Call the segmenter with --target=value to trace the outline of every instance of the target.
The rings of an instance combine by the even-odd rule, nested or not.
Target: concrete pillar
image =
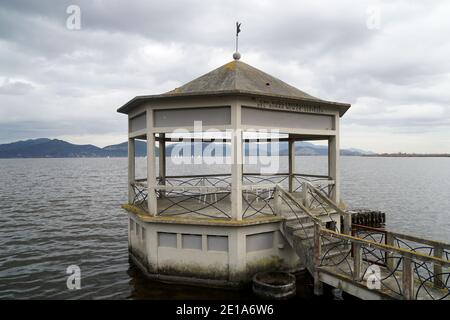
[[[331,199],[339,205],[340,199],[340,172],[339,168],[340,164],[340,153],[339,130],[339,117],[337,114],[335,117],[335,124],[336,136],[330,136],[328,140],[328,174],[335,183],[334,187],[331,194]]]
[[[155,216],[157,213],[157,200],[156,196],[155,187],[157,185],[156,174],[155,144],[155,135],[153,131],[153,109],[147,109],[147,118],[146,116],[147,124],[147,174],[148,206],[148,211],[150,215]]]
[[[166,182],[166,144],[165,137],[166,137],[164,133],[160,133],[159,136],[159,171],[160,183],[165,186]],[[165,192],[161,192],[161,196],[163,196]]]
[[[288,163],[289,169],[289,192],[293,192],[295,188],[295,176],[294,178],[295,172],[295,156],[296,158],[295,149],[295,140],[291,138],[289,138],[288,145],[289,155],[288,159],[289,165]]]
[[[132,184],[135,180],[135,139],[133,138],[129,138],[128,141],[128,203],[132,205],[135,196],[134,191]]]
[[[233,131],[231,139],[231,153],[232,151],[231,160],[232,160],[231,171],[232,184],[231,189],[231,214],[232,218],[238,220],[242,220],[242,171],[243,157],[242,153],[243,145],[242,139],[243,137],[241,127],[241,107],[238,103],[231,105],[231,109],[232,125]]]
[[[236,228],[230,233],[229,238],[229,280],[233,282],[239,282],[245,279],[246,265],[247,264],[246,257],[246,234],[240,228]]]

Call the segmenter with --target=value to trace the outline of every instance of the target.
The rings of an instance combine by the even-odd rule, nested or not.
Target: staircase
[[[274,194],[275,211],[284,218],[280,231],[299,257],[308,271],[314,278],[314,292],[318,295],[322,295],[324,283],[363,299],[399,299],[450,300],[450,245],[434,241],[372,228],[357,228],[351,225],[351,215],[341,209],[321,191],[309,183],[304,183],[302,197],[297,194],[289,193],[278,185]],[[423,249],[427,246],[431,249],[424,253]],[[341,216],[344,223],[340,226]]]

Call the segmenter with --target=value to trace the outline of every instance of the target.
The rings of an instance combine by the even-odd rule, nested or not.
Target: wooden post
[[[394,270],[395,264],[394,257],[393,253],[389,252],[386,252],[386,265],[390,273],[391,272]],[[390,245],[388,246],[394,247],[394,238],[391,232],[386,232],[385,239],[385,240],[386,245]]]
[[[361,250],[362,252],[361,243],[353,243],[353,249],[352,247],[353,253],[353,280],[358,281],[362,280],[361,279],[361,273],[362,257]]]
[[[352,231],[352,219],[351,214],[345,214],[343,217],[343,233],[349,235],[351,235]]]
[[[411,259],[404,256],[403,255],[402,286],[403,296],[404,300],[410,300],[414,299],[414,272],[413,267],[414,265]]]
[[[438,288],[443,288],[444,286],[442,271],[442,266],[435,263],[434,263],[433,267],[434,277],[434,286]],[[443,247],[438,245],[435,245],[433,249],[434,253],[434,257],[442,259],[443,257]]]
[[[288,159],[289,165],[288,163],[289,169],[289,192],[293,192],[295,188],[295,162],[296,158],[295,147],[295,141],[293,138],[289,138],[288,145],[289,155]]]
[[[134,189],[132,185],[134,183],[135,179],[135,139],[133,138],[129,138],[128,141],[128,203],[131,204],[133,203],[135,194]]]
[[[232,154],[231,158],[232,162],[231,167],[232,174],[231,175],[232,180],[231,193],[231,215],[233,219],[238,220],[242,220],[242,165],[243,161],[242,154],[242,140],[241,119],[241,107],[237,102],[231,106],[232,126],[233,130],[231,140],[231,150]]]
[[[321,240],[320,231],[321,227],[317,222],[314,226],[314,236],[313,259],[314,267],[313,265],[314,271],[314,294],[319,296],[323,294],[323,285],[319,278],[319,273],[318,268],[320,267],[321,259]]]
[[[160,133],[159,136],[159,170],[160,184],[162,185],[166,185],[166,148],[165,133]],[[162,198],[165,194],[165,192],[161,190],[160,195]]]
[[[157,183],[156,178],[156,171],[155,148],[155,135],[153,131],[153,109],[147,109],[146,116],[147,122],[147,173],[148,209],[149,214],[153,216],[157,216],[157,201],[155,189]]]

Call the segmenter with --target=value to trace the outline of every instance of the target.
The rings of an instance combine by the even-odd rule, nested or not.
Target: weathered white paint
[[[129,124],[130,124],[129,128],[129,132],[135,132],[143,130],[147,129],[146,128],[146,116],[145,112],[135,116],[137,117],[130,118],[130,120]]]
[[[331,179],[334,180],[335,184],[331,195],[332,199],[335,203],[339,204],[340,200],[340,169],[339,171],[340,165],[340,142],[339,135],[335,135],[328,138],[328,174]],[[335,117],[335,124],[336,132],[339,132],[339,121],[340,121],[339,117]]]
[[[289,192],[293,192],[295,183],[295,171],[296,161],[295,140],[291,138],[291,139],[288,140],[288,164],[289,184]]]
[[[276,128],[285,127],[298,129],[333,130],[333,116],[318,114],[300,113],[284,111],[280,111],[242,107],[242,125],[252,125],[263,126],[269,128]]]
[[[128,139],[128,203],[132,204],[134,197],[134,191],[132,185],[132,184],[135,180],[135,139],[131,138],[132,139]]]
[[[179,127],[192,126],[195,121],[201,121],[203,125],[208,126],[227,125],[231,125],[231,112],[229,106],[225,106],[221,107],[212,107],[175,109],[155,110],[154,113],[154,128],[165,127]]]
[[[148,110],[146,114],[147,114],[147,169],[147,181],[148,199],[147,197],[148,205],[148,210],[150,215],[155,216],[157,213],[157,200],[156,196],[155,187],[157,183],[156,176],[156,171],[155,140],[155,135],[152,131],[153,127],[153,114],[152,110]]]
[[[232,208],[231,210],[232,218],[238,220],[242,220],[242,184],[243,154],[242,131],[240,127],[241,121],[241,105],[235,102],[232,106],[232,125],[234,130],[233,135],[231,138],[231,157],[232,161],[231,170],[232,179],[231,194]]]

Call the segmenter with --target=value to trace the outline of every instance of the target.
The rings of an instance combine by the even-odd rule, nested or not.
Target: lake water
[[[17,298],[73,299],[130,298],[193,298],[197,299],[218,298],[241,298],[250,297],[250,293],[177,286],[148,281],[128,262],[127,233],[127,220],[125,212],[119,206],[127,200],[127,158],[96,159],[16,159],[0,160],[0,299]],[[439,240],[450,242],[450,158],[383,158],[341,157],[342,197],[349,207],[377,209],[386,212],[388,228]],[[204,166],[176,165],[168,161],[168,174],[223,173],[227,166]],[[327,157],[305,157],[297,159],[297,172],[325,174]],[[82,290],[68,290],[66,286],[66,268],[70,265],[80,265],[82,272]],[[145,159],[137,159],[137,176],[145,177]],[[287,161],[285,157],[280,160],[280,171],[286,171]]]

